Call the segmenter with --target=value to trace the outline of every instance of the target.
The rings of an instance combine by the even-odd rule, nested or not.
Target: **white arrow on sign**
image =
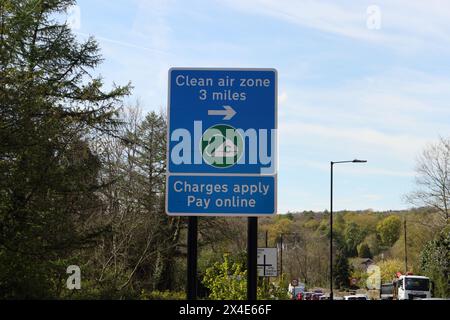
[[[219,116],[224,116],[223,120],[229,120],[235,116],[236,112],[231,106],[226,105],[222,107],[225,109],[223,110],[208,110],[208,115]]]

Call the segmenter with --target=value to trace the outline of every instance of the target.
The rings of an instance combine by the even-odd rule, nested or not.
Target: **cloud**
[[[168,21],[168,17],[170,13],[170,9],[171,1],[159,0],[142,0],[138,1],[136,13],[131,30],[131,35],[145,45],[158,48],[163,51],[170,49],[170,37],[172,30]]]
[[[322,86],[291,88],[287,88],[290,98],[280,110],[280,143],[290,145],[300,142],[326,146],[345,146],[374,153],[392,155],[400,159],[411,158],[427,143],[435,139],[440,135],[450,135],[450,129],[446,119],[450,119],[450,109],[447,104],[450,99],[450,79],[402,69],[398,69],[351,81],[331,88]]]
[[[298,121],[291,123],[282,122],[280,125],[280,140],[291,137],[295,140],[289,139],[289,143],[296,141],[310,141],[315,144],[319,140],[328,140],[328,146],[333,145],[333,141],[342,141],[342,143],[335,143],[335,145],[342,145],[351,146],[355,149],[379,152],[379,153],[392,155],[394,153],[399,157],[403,158],[413,156],[417,152],[417,147],[426,144],[428,140],[420,137],[406,134],[388,134],[374,129],[368,128],[348,127],[336,125],[332,126],[320,124],[314,124]],[[323,142],[322,146],[327,148],[327,144]]]
[[[367,1],[344,1],[337,3],[328,1],[308,0],[255,0],[251,1],[227,0],[225,3],[236,10],[250,14],[256,14],[266,16],[299,26],[354,39],[399,48],[403,50],[425,49],[427,44],[438,44],[444,49],[449,40],[450,20],[450,3],[438,0],[420,1],[391,0],[379,1],[376,4],[381,13],[381,27],[378,31],[367,28],[367,8],[374,3]]]

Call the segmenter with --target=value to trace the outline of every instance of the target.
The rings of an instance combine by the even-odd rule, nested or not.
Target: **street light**
[[[330,196],[330,300],[333,300],[333,168],[334,164],[347,163],[366,163],[367,161],[368,160],[364,160],[354,159],[355,160],[341,161],[331,161],[330,163],[331,173]]]

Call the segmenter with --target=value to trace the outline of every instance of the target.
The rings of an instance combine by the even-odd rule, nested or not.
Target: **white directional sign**
[[[258,272],[258,276],[263,277],[275,277],[278,275],[277,268],[277,248],[258,248],[257,264]]]

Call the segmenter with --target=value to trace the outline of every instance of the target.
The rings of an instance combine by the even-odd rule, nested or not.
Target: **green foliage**
[[[378,262],[377,264],[380,269],[382,283],[388,282],[392,282],[392,281],[395,277],[397,272],[402,272],[404,269],[404,263],[402,260],[398,259],[389,259]]]
[[[279,241],[279,236],[283,233],[287,233],[292,231],[293,223],[293,222],[289,216],[285,217],[285,215],[277,215],[275,219],[274,223],[270,224],[267,228],[269,236],[269,240],[271,243],[275,243]]]
[[[284,213],[283,217],[292,221],[294,220],[294,216],[293,213],[289,212],[285,214]]]
[[[92,74],[94,69],[101,61],[98,45],[92,37],[80,44],[67,25],[59,23],[54,17],[63,14],[74,1],[68,0],[6,0],[1,2],[0,89],[0,229],[0,263],[2,267],[0,279],[0,298],[50,298],[58,295],[64,282],[61,275],[66,271],[57,263],[69,258],[77,249],[92,247],[100,235],[108,233],[109,227],[103,223],[89,225],[85,223],[102,206],[98,193],[103,186],[98,183],[101,164],[96,154],[92,152],[90,140],[93,135],[113,132],[118,125],[117,112],[121,98],[129,93],[129,87],[116,87],[109,91],[103,90],[102,79]]]
[[[333,271],[333,276],[334,282],[337,288],[348,288],[349,286],[349,282],[352,270],[351,265],[350,267],[348,259],[343,252],[339,252],[336,258],[336,260]]]
[[[345,227],[344,233],[345,249],[347,256],[353,257],[357,255],[358,254],[357,247],[363,240],[365,236],[364,232],[356,223],[352,222]]]
[[[264,280],[260,284],[257,289],[257,300],[288,300],[289,296],[287,282],[282,279],[277,283],[272,282],[268,283]]]
[[[320,221],[319,221],[315,219],[312,219],[308,220],[308,221],[304,223],[304,227],[309,229],[316,230],[320,225]]]
[[[142,290],[140,297],[141,300],[182,300],[186,299],[186,293],[182,291],[154,291],[148,292],[144,290]]]
[[[438,297],[442,297],[446,298],[450,297],[450,232],[443,231],[433,240],[426,244],[421,254],[421,269],[423,273],[434,281],[435,287],[434,294]]]
[[[380,246],[380,242],[378,234],[374,233],[369,233],[364,240],[364,244],[365,243],[369,246],[370,252],[371,250],[372,255],[376,255],[380,253],[381,249]]]
[[[400,235],[401,221],[399,217],[394,215],[391,215],[378,223],[376,229],[380,237],[382,244],[387,247],[391,246],[398,240]]]
[[[365,243],[360,243],[362,244],[358,245],[358,257],[365,258],[371,258],[373,257],[370,249],[369,245]]]
[[[210,291],[209,298],[215,300],[242,300],[246,299],[247,292],[246,281],[246,272],[241,264],[236,262],[230,262],[228,255],[223,255],[223,262],[217,262],[211,267],[206,269],[202,282]]]
[[[364,270],[359,269],[357,270],[353,269],[355,270],[352,270],[350,278],[354,279],[353,278],[358,280],[356,286],[356,287],[361,288],[366,288],[366,283],[369,276],[369,274]]]
[[[334,218],[333,227],[336,232],[343,234],[346,227],[346,222],[343,213],[336,213],[335,215],[334,213]]]
[[[217,262],[211,267],[206,269],[202,282],[210,292],[209,299],[218,300],[245,300],[247,296],[247,273],[244,269],[239,257],[235,259],[227,254],[224,254],[222,262]],[[277,283],[267,283],[266,279],[259,279],[259,282],[257,290],[257,297],[261,300],[270,300],[274,299],[279,300],[284,300],[289,298],[287,290],[287,282],[283,278]]]

